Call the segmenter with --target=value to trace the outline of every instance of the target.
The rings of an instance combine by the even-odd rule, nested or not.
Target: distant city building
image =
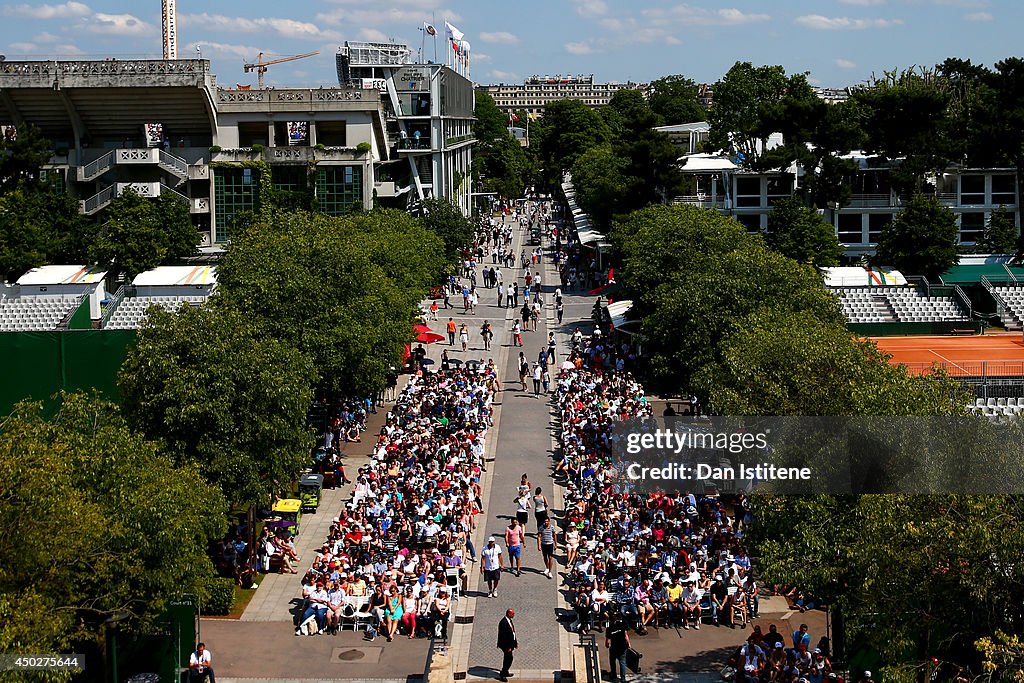
[[[472,131],[475,103],[473,84],[468,78],[443,64],[413,62],[411,49],[405,44],[346,41],[336,56],[339,83],[344,87],[372,88],[380,93],[389,144],[396,151],[383,169],[393,181],[399,184],[401,192],[411,191],[415,199],[434,197],[451,199],[468,215],[471,209],[472,184],[472,148],[476,141]]]
[[[814,90],[818,97],[828,104],[835,104],[848,100],[851,94],[852,88],[848,87],[838,88],[833,88],[815,87]]]
[[[472,83],[442,65],[403,65],[381,70],[379,79],[364,80],[359,70],[340,87],[297,88],[287,87],[219,86],[207,60],[104,60],[0,62],[0,135],[16,135],[17,128],[33,123],[53,144],[53,156],[44,169],[48,183],[80,199],[81,212],[100,216],[114,198],[129,189],[144,197],[176,195],[185,201],[207,248],[228,241],[231,221],[238,213],[256,208],[260,201],[260,164],[267,163],[273,189],[309,194],[323,213],[339,215],[378,204],[408,209],[423,197],[449,197],[469,214],[473,103]]]
[[[499,109],[507,111],[525,110],[528,114],[541,114],[548,103],[565,99],[578,100],[589,106],[596,107],[607,105],[616,92],[623,89],[638,89],[646,95],[650,84],[629,82],[623,83],[595,83],[592,75],[579,75],[533,76],[525,80],[523,84],[513,84],[481,85],[479,89],[491,95]]]

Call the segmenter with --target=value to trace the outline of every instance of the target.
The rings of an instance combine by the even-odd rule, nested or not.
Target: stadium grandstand
[[[910,283],[899,271],[853,267],[825,268],[825,284],[837,297],[849,324],[904,323],[951,323],[969,325],[972,320],[973,307],[966,295],[954,285],[930,285],[921,278]],[[893,328],[893,333],[909,333],[931,331]]]
[[[4,284],[0,296],[0,332],[39,331],[90,327],[91,311],[95,309],[98,317],[100,302],[104,296],[104,285],[105,271],[80,265],[50,265],[33,269],[25,273],[14,285]]]
[[[216,268],[212,266],[162,266],[135,277],[130,287],[122,287],[108,305],[103,317],[103,329],[136,329],[142,325],[151,306],[157,306],[172,312],[184,305],[201,305],[212,293],[216,285]]]

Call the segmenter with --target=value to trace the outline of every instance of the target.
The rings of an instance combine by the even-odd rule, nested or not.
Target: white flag
[[[447,33],[448,38],[455,42],[461,42],[464,37],[464,33],[459,30],[448,22],[445,20],[445,25]]]

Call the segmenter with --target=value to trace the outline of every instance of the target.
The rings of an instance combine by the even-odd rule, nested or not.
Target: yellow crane
[[[246,74],[256,70],[258,77],[258,86],[261,91],[264,87],[264,76],[268,66],[276,64],[314,56],[321,53],[318,51],[299,55],[291,56],[268,61],[263,61],[264,52],[260,52],[255,63],[248,63],[244,64],[244,70]]]

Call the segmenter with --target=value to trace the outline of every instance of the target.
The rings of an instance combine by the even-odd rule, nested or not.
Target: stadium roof
[[[94,267],[79,265],[47,265],[29,270],[17,280],[17,284],[27,286],[93,284],[100,282],[105,278],[107,272]]]
[[[155,269],[139,274],[133,281],[133,286],[193,286],[212,285],[216,284],[216,266],[161,266]]]

